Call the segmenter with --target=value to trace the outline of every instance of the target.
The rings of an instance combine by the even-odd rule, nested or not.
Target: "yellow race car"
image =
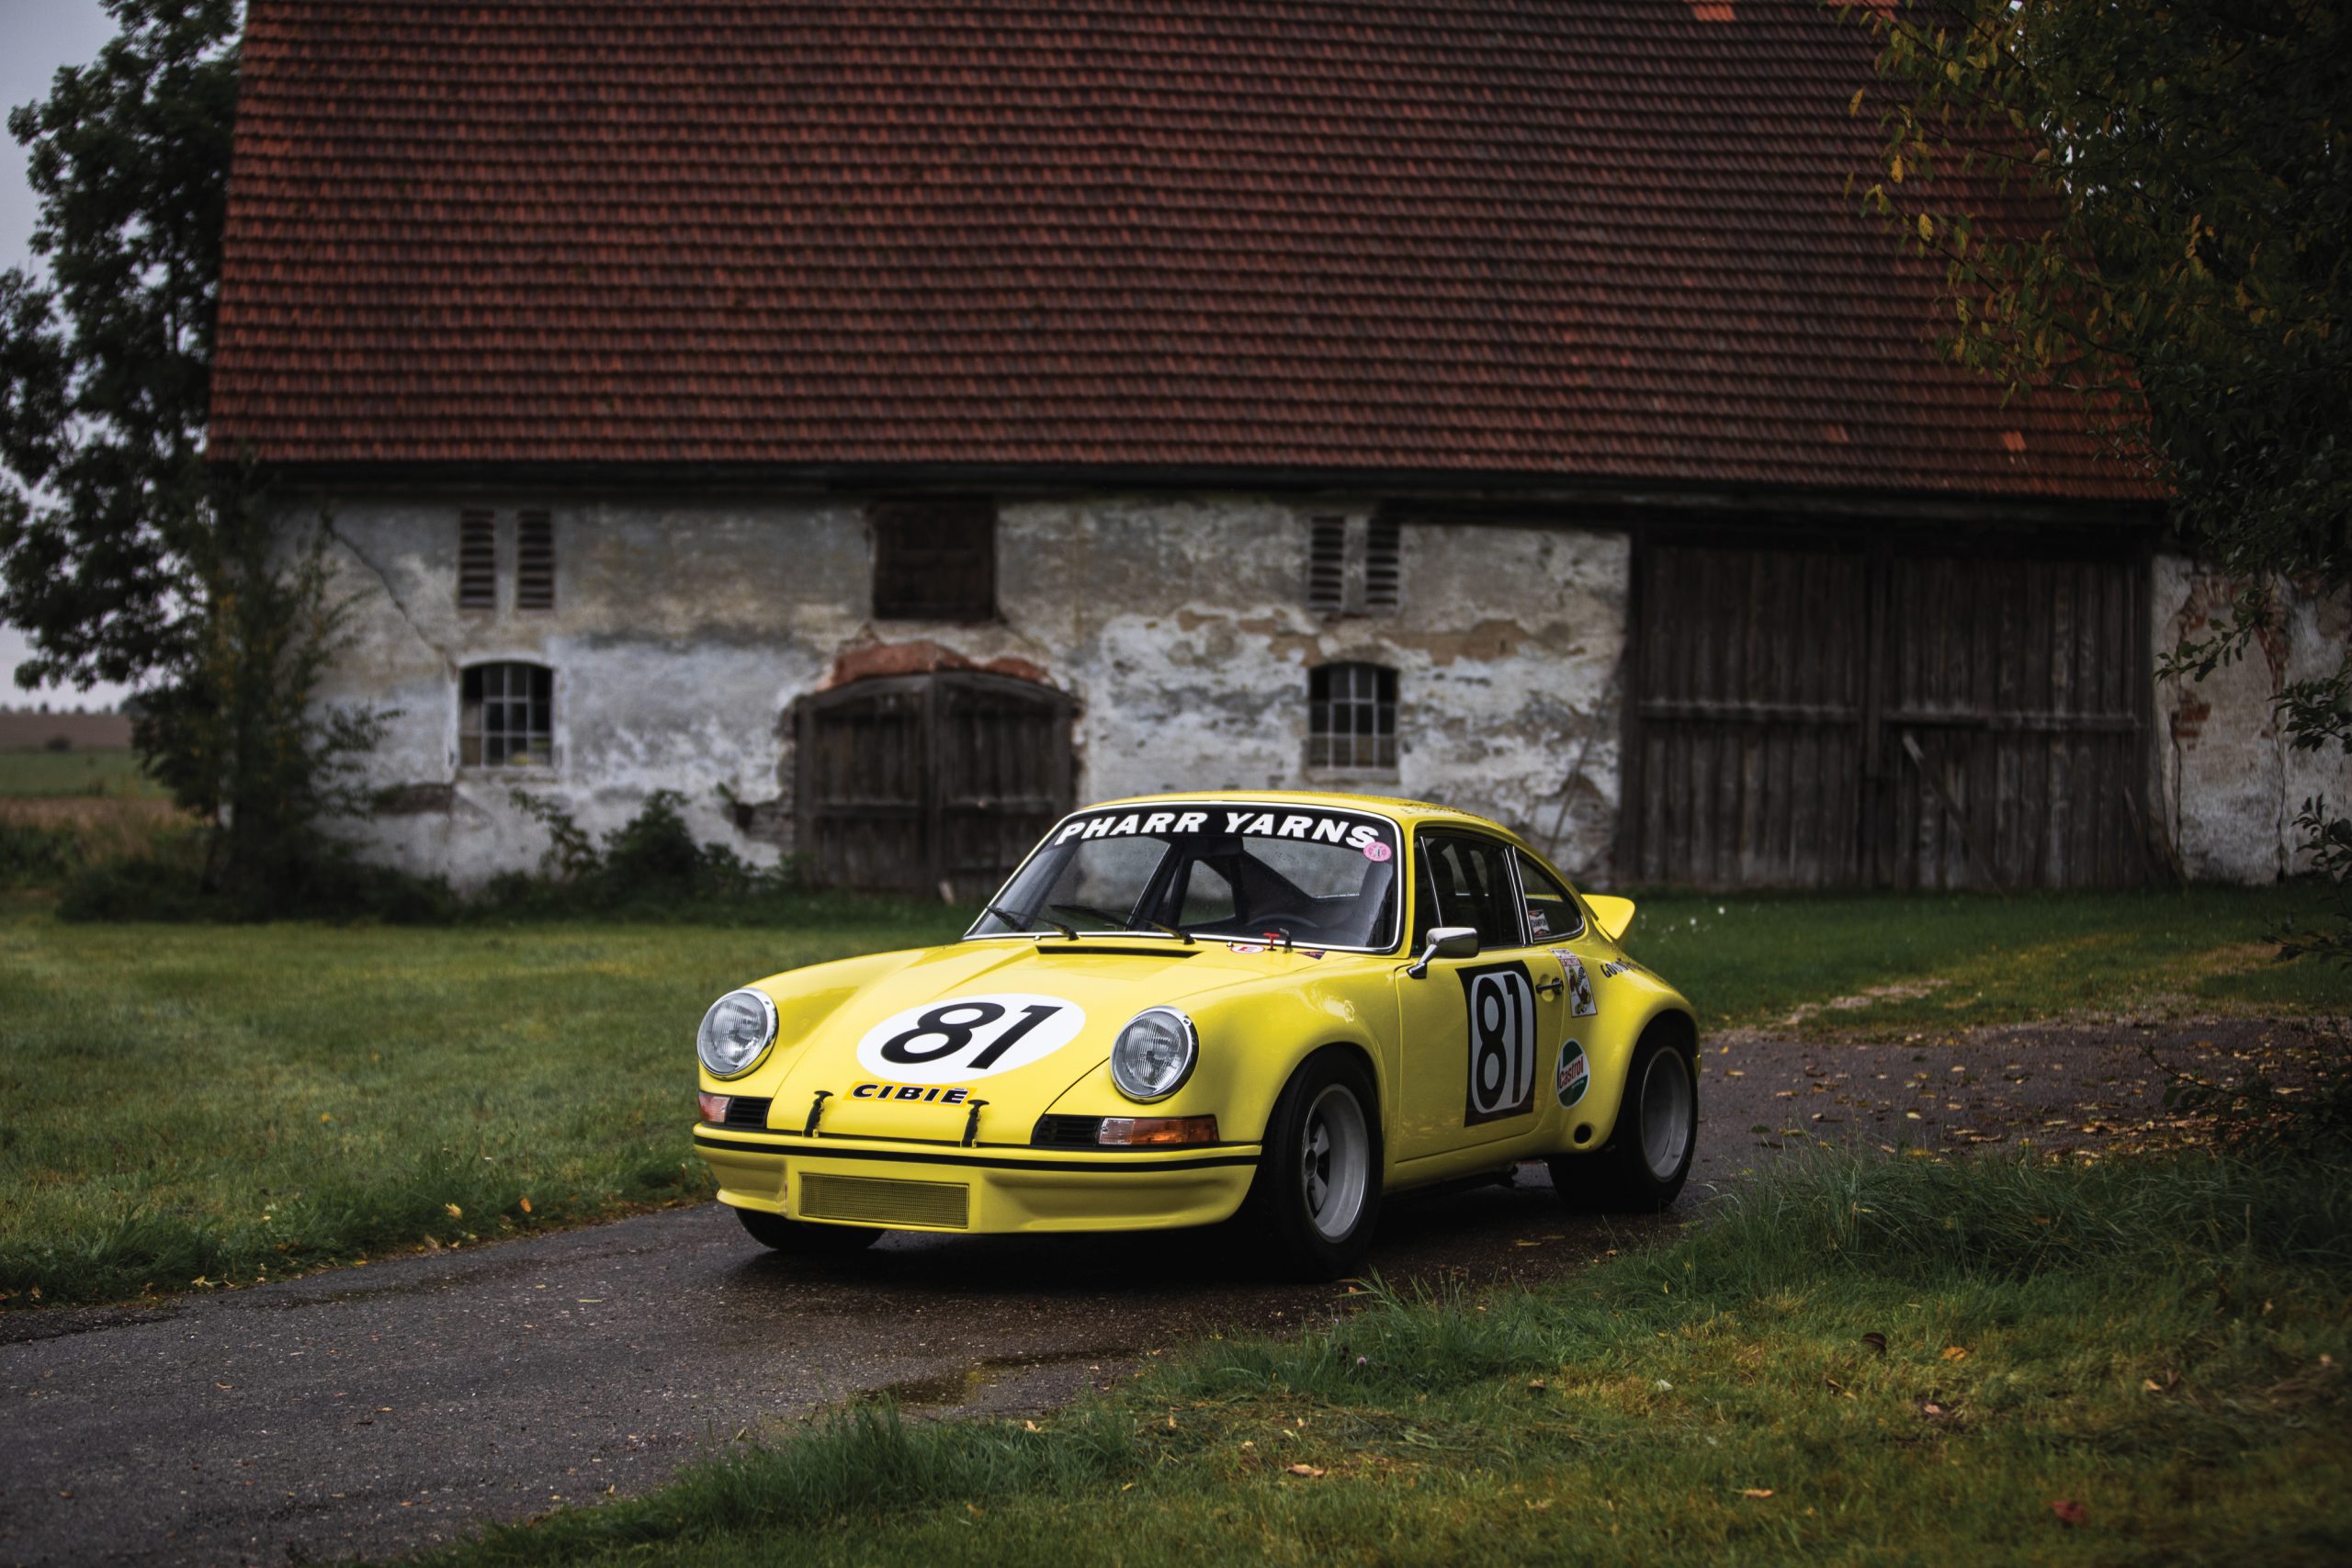
[[[756,982],[713,1003],[700,1027],[701,1118],[693,1141],[752,1237],[782,1251],[865,1247],[887,1229],[978,1233],[1147,1230],[1243,1220],[1283,1269],[1323,1278],[1352,1271],[1366,1252],[1385,1194],[1509,1173],[1519,1161],[1543,1157],[1573,1206],[1652,1212],[1671,1203],[1686,1181],[1697,1133],[1696,1032],[1689,1002],[1618,945],[1634,908],[1625,899],[1582,896],[1507,829],[1458,809],[1366,796],[1251,792],[1158,796],[1105,803],[1070,815],[1046,835],[956,943],[813,965]]]

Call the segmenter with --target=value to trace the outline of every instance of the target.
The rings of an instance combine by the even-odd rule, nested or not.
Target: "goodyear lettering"
[[[950,1105],[963,1104],[972,1092],[966,1087],[928,1086],[870,1081],[857,1084],[849,1091],[851,1098],[865,1100],[887,1100]]]

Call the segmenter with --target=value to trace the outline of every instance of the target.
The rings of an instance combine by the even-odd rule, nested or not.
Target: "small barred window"
[[[473,665],[461,671],[459,743],[460,765],[488,767],[551,767],[554,760],[552,713],[552,671],[536,664],[514,661]]]
[[[1310,717],[1307,764],[1314,769],[1388,771],[1397,766],[1396,708],[1396,671],[1370,663],[1334,663],[1309,671]]]

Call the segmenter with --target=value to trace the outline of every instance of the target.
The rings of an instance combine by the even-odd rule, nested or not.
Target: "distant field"
[[[120,714],[44,713],[0,709],[0,751],[42,750],[61,737],[75,750],[127,750],[132,743],[131,719]]]
[[[137,754],[126,749],[62,751],[0,750],[0,798],[43,798],[78,796],[115,799],[161,799],[165,792],[141,770]]]

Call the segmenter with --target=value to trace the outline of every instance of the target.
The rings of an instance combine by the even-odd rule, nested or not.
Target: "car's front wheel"
[[[1666,1032],[1653,1032],[1637,1043],[1628,1071],[1625,1093],[1610,1142],[1595,1154],[1554,1156],[1547,1161],[1554,1183],[1563,1201],[1577,1212],[1656,1213],[1670,1207],[1686,1183],[1695,1149],[1698,1122],[1697,1093],[1691,1058]]]
[[[1367,1252],[1380,1209],[1382,1156],[1376,1098],[1369,1076],[1358,1059],[1343,1050],[1329,1050],[1308,1059],[1286,1086],[1270,1120],[1249,1202],[1249,1214],[1269,1262],[1285,1275],[1329,1280],[1353,1271]]]
[[[877,1228],[802,1223],[761,1211],[736,1209],[734,1213],[747,1233],[763,1246],[783,1254],[803,1256],[838,1256],[859,1252],[872,1246],[884,1233]]]

